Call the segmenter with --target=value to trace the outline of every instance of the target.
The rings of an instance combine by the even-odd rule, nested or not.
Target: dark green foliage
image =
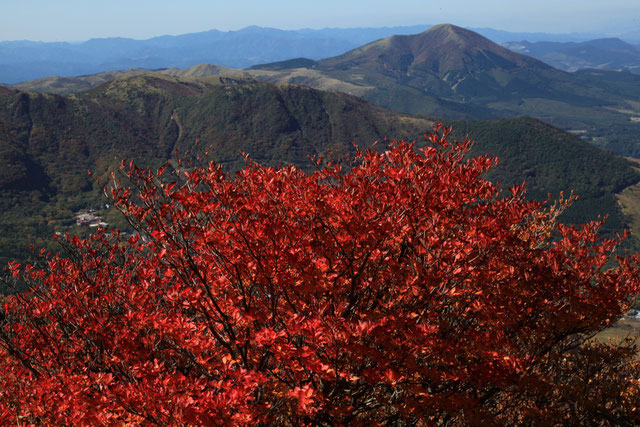
[[[57,247],[51,236],[55,232],[83,233],[84,228],[75,225],[74,213],[90,208],[100,208],[106,203],[101,190],[125,158],[143,166],[156,167],[174,156],[176,151],[190,155],[203,154],[233,171],[243,165],[242,152],[260,162],[271,165],[290,163],[310,169],[309,155],[340,157],[354,149],[353,141],[365,148],[386,137],[424,142],[423,133],[429,131],[438,120],[393,113],[351,96],[290,85],[277,85],[234,79],[209,78],[183,81],[170,77],[139,76],[115,81],[83,93],[67,97],[16,92],[0,94],[0,264],[14,258],[25,260],[31,256],[30,244],[53,250]],[[533,119],[506,119],[486,122],[452,122],[459,138],[467,133],[476,140],[475,153],[487,152],[502,159],[492,176],[510,185],[528,181],[531,196],[546,198],[546,194],[574,188],[581,197],[566,220],[582,222],[602,214],[610,214],[609,228],[621,230],[624,219],[617,209],[613,193],[639,180],[637,174],[623,161],[560,130]],[[116,211],[104,208],[100,213],[105,221],[119,228],[127,226]]]
[[[539,200],[545,200],[549,194],[556,199],[562,191],[567,196],[571,190],[580,197],[563,216],[563,222],[584,223],[594,219],[599,215],[610,215],[605,227],[605,231],[621,230],[626,222],[618,208],[614,195],[630,185],[635,184],[639,179],[638,173],[633,170],[627,160],[584,143],[581,139],[536,119],[524,118],[483,121],[451,121],[455,136],[462,138],[467,134],[475,140],[476,144],[471,151],[472,155],[488,153],[499,157],[499,163],[489,176],[507,186],[518,185],[526,181],[528,197]]]

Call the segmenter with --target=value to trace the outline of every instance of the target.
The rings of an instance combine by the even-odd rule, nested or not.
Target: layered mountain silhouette
[[[574,71],[587,68],[627,71],[640,74],[640,46],[631,45],[617,38],[606,38],[580,42],[553,42],[547,41],[533,42],[525,41],[504,43],[504,46],[514,51],[534,57],[557,68],[569,71]]]
[[[354,72],[361,70],[372,79],[379,77],[391,79],[398,83],[444,99],[462,102],[501,99],[512,95],[518,97],[533,95],[555,97],[561,95],[553,91],[549,81],[567,79],[564,74],[541,62],[526,56],[514,53],[471,31],[451,25],[438,25],[421,34],[413,36],[395,36],[372,43],[339,56],[321,61],[318,66],[332,71],[347,70]]]
[[[376,69],[381,74],[387,74],[399,79],[406,77],[425,78],[436,76],[454,86],[460,85],[456,77],[466,78],[470,75],[475,76],[497,69],[514,72],[531,71],[539,74],[548,73],[556,74],[553,69],[527,56],[516,54],[467,29],[447,24],[440,24],[420,34],[407,36],[398,35],[376,41],[336,57],[320,61],[320,66],[339,69],[356,68]]]
[[[511,51],[470,30],[443,23],[416,35],[397,35],[378,40],[335,57],[319,60],[298,58],[255,66],[242,70],[203,64],[185,69],[156,70],[162,74],[197,77],[209,75],[238,77],[303,85],[324,90],[340,91],[357,96],[391,110],[407,113],[463,119],[485,119],[526,115],[535,117],[572,132],[592,143],[622,155],[640,157],[640,147],[637,137],[640,132],[640,75],[602,70],[584,70],[574,73],[558,70],[534,58]],[[68,94],[94,87],[116,77],[111,72],[74,78],[47,78],[12,86],[19,89]],[[121,75],[139,75],[151,71],[139,69],[121,71]]]
[[[154,37],[146,40],[137,40],[119,37],[93,39],[78,43],[57,42],[13,41],[0,42],[0,83],[11,84],[53,75],[65,77],[93,74],[105,71],[133,68],[155,69],[177,67],[184,68],[199,63],[212,63],[225,66],[240,68],[262,63],[284,60],[300,56],[317,59],[333,56],[375,40],[397,34],[414,34],[429,29],[430,24],[407,26],[367,28],[338,28],[283,30],[253,26],[234,31],[223,31],[213,30],[187,34]],[[567,42],[594,39],[603,36],[595,34],[570,34],[514,33],[486,28],[475,30],[498,43],[521,40]],[[640,40],[637,35],[630,34],[631,39]]]
[[[283,81],[323,88],[323,78],[354,86],[344,90],[387,108],[407,113],[478,119],[483,118],[531,115],[578,134],[595,144],[625,155],[640,156],[637,136],[640,132],[640,75],[607,71],[570,73],[556,69],[536,59],[509,50],[469,30],[444,23],[417,35],[388,37],[347,52],[339,56],[318,61],[303,67],[292,66],[287,68],[281,63],[253,66],[251,70],[257,78],[273,81]]]
[[[299,67],[296,63],[285,69],[283,62],[259,66],[253,66],[251,70],[269,70],[282,72],[296,68],[310,68],[355,84],[366,84],[384,91],[385,83],[394,85],[388,90],[395,90],[398,86],[414,89],[422,93],[453,101],[479,103],[512,98],[518,100],[528,96],[548,97],[563,99],[569,95],[576,96],[571,85],[575,80],[572,76],[531,57],[513,52],[472,31],[449,24],[441,24],[417,35],[388,37],[347,52],[339,56],[314,62],[309,66]]]

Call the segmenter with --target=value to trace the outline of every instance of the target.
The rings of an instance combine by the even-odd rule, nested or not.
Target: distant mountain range
[[[335,57],[316,61],[299,59],[255,66],[249,70],[253,76],[260,79],[301,84],[321,89],[337,89],[356,95],[386,108],[405,113],[476,119],[531,115],[575,133],[595,144],[623,155],[640,157],[640,75],[602,70],[586,70],[570,73],[556,69],[534,58],[511,51],[470,30],[447,24],[435,26],[420,34],[393,36],[373,42]]]
[[[455,125],[455,137],[462,138],[467,134],[476,141],[473,153],[499,156],[500,162],[490,176],[508,186],[527,181],[530,197],[545,199],[547,194],[573,189],[582,197],[565,217],[567,221],[583,222],[605,214],[611,215],[607,230],[620,230],[629,222],[619,209],[615,194],[640,181],[640,176],[629,162],[597,148],[557,128],[531,118],[520,118],[483,121],[458,121],[413,116],[391,112],[344,93],[321,91],[296,85],[262,83],[245,77],[175,77],[156,73],[118,79],[68,97],[0,89],[0,265],[12,258],[29,258],[28,245],[54,247],[50,236],[55,232],[82,232],[75,224],[74,213],[83,209],[104,207],[101,190],[111,171],[117,170],[122,159],[134,159],[139,164],[153,167],[174,158],[175,150],[193,155],[209,151],[208,157],[232,170],[243,166],[242,152],[249,153],[253,159],[268,165],[291,163],[310,169],[308,155],[340,156],[353,150],[354,141],[365,147],[386,137],[415,140],[424,145],[423,134],[439,121]],[[104,209],[100,213],[105,221],[120,227],[125,226],[116,211]]]
[[[205,64],[184,69],[172,68],[155,72],[178,77],[226,76],[305,85],[318,89],[339,91],[360,97],[388,109],[405,113],[464,119],[486,119],[526,115],[533,116],[575,133],[584,139],[621,155],[640,157],[640,75],[602,70],[586,70],[570,73],[556,69],[532,57],[509,50],[472,31],[444,23],[414,35],[396,35],[375,41],[334,57],[318,60],[300,58],[259,65],[243,70]],[[118,77],[141,75],[150,71],[142,69],[130,69],[74,78],[49,77],[13,85],[18,89],[63,94],[69,94],[89,89]]]
[[[52,232],[81,232],[75,224],[74,213],[82,209],[103,207],[102,218],[113,225],[126,226],[111,208],[105,208],[101,193],[102,184],[124,157],[152,167],[174,159],[175,151],[194,154],[209,151],[209,158],[233,170],[243,165],[241,152],[249,153],[256,161],[272,165],[290,163],[309,168],[308,155],[342,155],[351,151],[353,140],[365,146],[386,137],[424,141],[421,135],[439,121],[454,125],[457,138],[468,135],[477,142],[473,153],[499,156],[499,166],[487,176],[509,185],[527,181],[530,196],[539,199],[574,189],[581,198],[563,218],[570,222],[584,222],[601,215],[610,215],[607,231],[618,231],[630,224],[618,201],[628,208],[639,205],[636,185],[640,180],[637,165],[585,142],[583,138],[617,153],[640,157],[640,75],[604,70],[588,70],[571,73],[559,70],[532,57],[513,52],[472,31],[450,25],[436,25],[418,34],[386,37],[326,59],[296,58],[238,69],[209,64],[152,71],[140,68],[106,72],[74,78],[51,77],[0,88],[0,262],[29,256],[28,244],[51,247]],[[521,115],[536,116],[557,126],[550,125]],[[635,227],[640,233],[640,215],[635,215]],[[628,199],[615,196],[624,190]],[[555,126],[570,130],[574,136]]]
[[[298,57],[320,59],[334,56],[367,43],[393,35],[414,34],[429,29],[431,25],[374,28],[281,30],[270,28],[248,27],[241,30],[224,32],[215,30],[175,36],[164,36],[143,40],[120,38],[93,39],[82,43],[17,41],[0,42],[0,83],[11,84],[53,75],[66,77],[133,68],[155,69],[176,67],[183,68],[200,63],[212,63],[217,65],[239,68]],[[486,28],[475,30],[497,43],[519,40],[569,42],[584,41],[604,36],[596,34],[570,34],[514,33]]]
[[[534,57],[557,68],[568,71],[574,71],[587,68],[627,71],[640,74],[640,45],[633,45],[616,38],[606,38],[580,42],[552,42],[546,41],[534,42],[524,41],[503,43],[504,46],[514,51]]]

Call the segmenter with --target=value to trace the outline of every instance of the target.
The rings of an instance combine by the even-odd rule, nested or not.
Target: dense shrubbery
[[[87,240],[69,239],[70,257],[52,257],[46,269],[12,267],[15,273],[33,284],[31,292],[6,298],[0,336],[0,416],[9,423],[60,424],[142,423],[157,424],[316,424],[597,423],[638,421],[639,374],[630,345],[611,346],[590,341],[590,337],[622,316],[640,287],[638,257],[618,258],[618,268],[605,268],[618,241],[597,239],[598,222],[575,228],[555,223],[566,201],[547,207],[524,199],[522,186],[500,194],[496,185],[481,178],[494,161],[484,156],[465,160],[469,142],[449,144],[445,135],[430,135],[431,145],[416,152],[411,144],[395,141],[385,153],[360,152],[347,170],[330,163],[311,175],[290,167],[267,168],[251,163],[231,179],[217,166],[184,167],[173,175],[132,169],[130,176],[138,191],[114,188],[115,202],[142,234],[123,243],[116,236],[99,234]]]

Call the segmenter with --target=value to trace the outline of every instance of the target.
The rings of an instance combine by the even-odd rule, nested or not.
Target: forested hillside
[[[310,169],[309,155],[338,157],[352,151],[354,142],[365,148],[380,140],[376,148],[384,148],[384,138],[416,140],[420,144],[426,143],[423,134],[430,131],[436,122],[444,121],[453,125],[459,138],[466,133],[477,141],[473,153],[487,153],[501,158],[491,177],[511,185],[527,180],[531,197],[546,198],[546,194],[575,189],[582,198],[567,215],[568,220],[584,222],[600,214],[610,214],[609,227],[620,231],[625,220],[617,207],[613,194],[640,179],[626,161],[594,147],[567,133],[533,119],[521,118],[482,122],[451,121],[393,113],[352,96],[286,84],[257,83],[251,80],[215,77],[178,79],[173,77],[145,75],[113,81],[89,91],[67,97],[4,90],[0,95],[0,236],[0,262],[30,257],[29,244],[53,248],[50,237],[55,232],[82,232],[74,215],[88,209],[97,209],[95,215],[112,226],[127,227],[116,211],[105,206],[102,190],[112,171],[118,170],[122,160],[134,160],[141,165],[156,166],[174,157],[176,152],[188,156],[206,152],[209,159],[222,164],[231,172],[243,165],[242,152],[259,162],[271,165],[291,163]]]

